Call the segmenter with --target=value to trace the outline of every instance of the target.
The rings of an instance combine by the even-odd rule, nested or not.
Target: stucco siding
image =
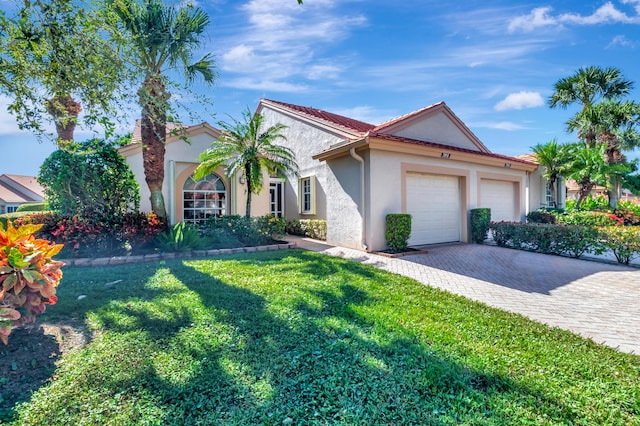
[[[314,160],[312,156],[331,146],[344,141],[342,136],[310,123],[296,119],[266,106],[261,110],[264,128],[277,124],[287,126],[282,132],[287,140],[281,140],[277,143],[292,149],[298,164],[300,177],[315,177],[315,197],[316,207],[315,214],[300,214],[298,208],[298,179],[289,175],[285,187],[285,210],[287,219],[318,219],[327,221],[327,242],[351,248],[361,249],[361,218],[358,205],[360,197],[359,188],[359,164],[352,158],[346,157],[326,162]]]
[[[526,173],[521,171],[451,160],[442,160],[437,158],[375,150],[371,150],[369,164],[370,172],[370,186],[367,192],[367,197],[370,207],[367,217],[367,241],[371,251],[381,250],[386,247],[386,241],[384,236],[386,215],[390,213],[406,213],[406,203],[405,182],[407,173],[419,173],[438,174],[460,177],[461,193],[461,205],[463,210],[461,214],[462,230],[461,241],[469,241],[468,218],[468,210],[478,206],[479,200],[481,179],[489,178],[514,182],[517,186],[518,208],[520,216],[525,214],[525,197]],[[431,201],[437,203],[437,198]]]
[[[185,180],[192,175],[199,162],[199,155],[208,148],[216,138],[208,133],[201,133],[190,138],[188,143],[182,140],[171,142],[166,145],[163,190],[167,214],[171,215],[172,206],[175,213],[173,222],[182,220],[182,191]],[[246,210],[246,185],[239,184],[237,175],[234,182],[224,174],[224,169],[220,168],[216,171],[224,180],[227,191],[227,214],[237,214],[244,215]],[[142,152],[138,151],[125,158],[140,185],[140,209],[146,212],[151,210],[150,193],[145,181],[144,174]],[[269,193],[268,189],[269,177],[265,173],[264,178],[265,190],[258,195],[252,195],[252,216],[264,215],[269,213]],[[175,178],[173,190],[171,190],[171,175]]]
[[[480,150],[459,127],[454,124],[451,120],[444,112],[440,111],[438,113],[425,118],[419,121],[413,121],[406,124],[408,125],[395,129],[392,133],[395,135],[408,138],[433,142],[479,151]]]

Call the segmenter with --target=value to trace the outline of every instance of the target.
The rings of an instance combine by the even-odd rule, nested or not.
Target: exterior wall
[[[182,220],[182,189],[187,178],[191,176],[199,163],[198,159],[201,152],[205,151],[215,139],[211,134],[202,133],[190,138],[190,144],[180,140],[166,144],[165,163],[165,177],[163,185],[163,192],[167,212],[173,224]],[[237,214],[244,215],[246,210],[246,186],[239,183],[237,176],[233,181],[225,175],[223,169],[219,169],[215,172],[223,178],[227,191],[227,214]],[[144,177],[142,153],[138,151],[126,157],[127,162],[133,171],[140,186],[140,192],[141,196],[140,205],[142,211],[151,211],[150,193]],[[252,215],[256,216],[268,214],[269,208],[268,175],[265,176],[266,191],[252,197]],[[172,186],[172,175],[174,179]]]
[[[541,207],[546,206],[546,189],[547,183],[546,179],[542,175],[542,171],[540,167],[539,169],[531,173],[529,178],[530,180],[530,194],[529,211],[535,211]]]
[[[448,116],[442,111],[417,121],[410,122],[406,125],[393,130],[392,134],[399,136],[415,139],[439,143],[473,150],[480,151],[476,145],[472,143],[468,136],[464,134],[460,128],[454,124]]]
[[[268,127],[279,123],[288,127],[282,132],[286,137],[286,141],[280,140],[278,144],[285,146],[293,151],[299,167],[299,177],[314,176],[316,180],[315,187],[316,214],[300,214],[298,207],[298,178],[289,175],[285,184],[285,215],[287,220],[298,219],[314,219],[327,220],[327,239],[329,243],[351,248],[361,249],[361,216],[359,204],[360,197],[360,169],[357,161],[349,156],[325,162],[312,159],[313,155],[344,140],[342,136],[299,120],[265,106],[261,112],[263,116],[263,126]]]
[[[367,190],[367,202],[370,207],[367,214],[367,228],[366,237],[370,250],[375,251],[384,249],[386,245],[384,234],[385,228],[385,216],[390,213],[406,213],[406,201],[405,182],[407,173],[416,172],[422,173],[441,174],[460,177],[461,186],[462,226],[461,239],[466,242],[470,240],[468,222],[470,209],[479,207],[480,187],[480,179],[489,178],[514,182],[517,186],[517,200],[519,213],[524,217],[526,207],[525,202],[526,172],[522,171],[430,157],[386,151],[371,150],[368,165],[370,172],[369,180],[370,184]]]

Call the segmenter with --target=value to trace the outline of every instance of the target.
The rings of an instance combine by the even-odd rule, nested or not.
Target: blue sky
[[[630,99],[640,100],[640,0],[524,2],[511,1],[351,0],[308,0],[300,7],[295,0],[205,0],[195,3],[208,12],[212,22],[203,51],[213,52],[216,59],[218,79],[212,87],[196,86],[196,90],[209,96],[214,104],[198,117],[215,125],[216,121],[239,117],[247,107],[254,109],[261,97],[322,109],[375,124],[443,100],[492,151],[508,155],[517,155],[529,152],[531,146],[557,138],[562,142],[574,141],[575,137],[566,133],[564,123],[576,110],[551,110],[545,105],[557,80],[572,74],[579,68],[591,65],[620,68],[626,78],[637,83]],[[2,155],[0,173],[37,174],[39,166],[54,147],[50,142],[38,143],[32,135],[18,131],[12,117],[5,112],[6,99],[0,99],[0,151]],[[89,136],[86,130],[77,134],[77,140]],[[2,7],[10,3],[6,0],[0,0]]]

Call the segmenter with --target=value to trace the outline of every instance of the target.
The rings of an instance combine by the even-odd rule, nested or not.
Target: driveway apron
[[[295,242],[297,247],[353,260],[412,278],[424,284],[451,292],[501,309],[520,314],[542,323],[568,330],[624,352],[640,354],[640,269],[605,263],[521,251],[493,246],[464,244],[429,247],[428,253],[397,258],[390,258],[346,248],[332,246],[305,238],[291,237],[290,241]]]

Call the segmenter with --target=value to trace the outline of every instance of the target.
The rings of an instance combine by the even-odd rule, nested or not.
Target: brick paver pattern
[[[428,248],[428,253],[397,258],[390,258],[355,250],[323,244],[306,239],[293,238],[298,247],[353,260],[415,279],[421,283],[451,292],[508,311],[521,314],[536,321],[571,331],[600,343],[631,353],[640,354],[640,269],[592,261],[553,256],[484,245],[463,244],[433,247]]]

